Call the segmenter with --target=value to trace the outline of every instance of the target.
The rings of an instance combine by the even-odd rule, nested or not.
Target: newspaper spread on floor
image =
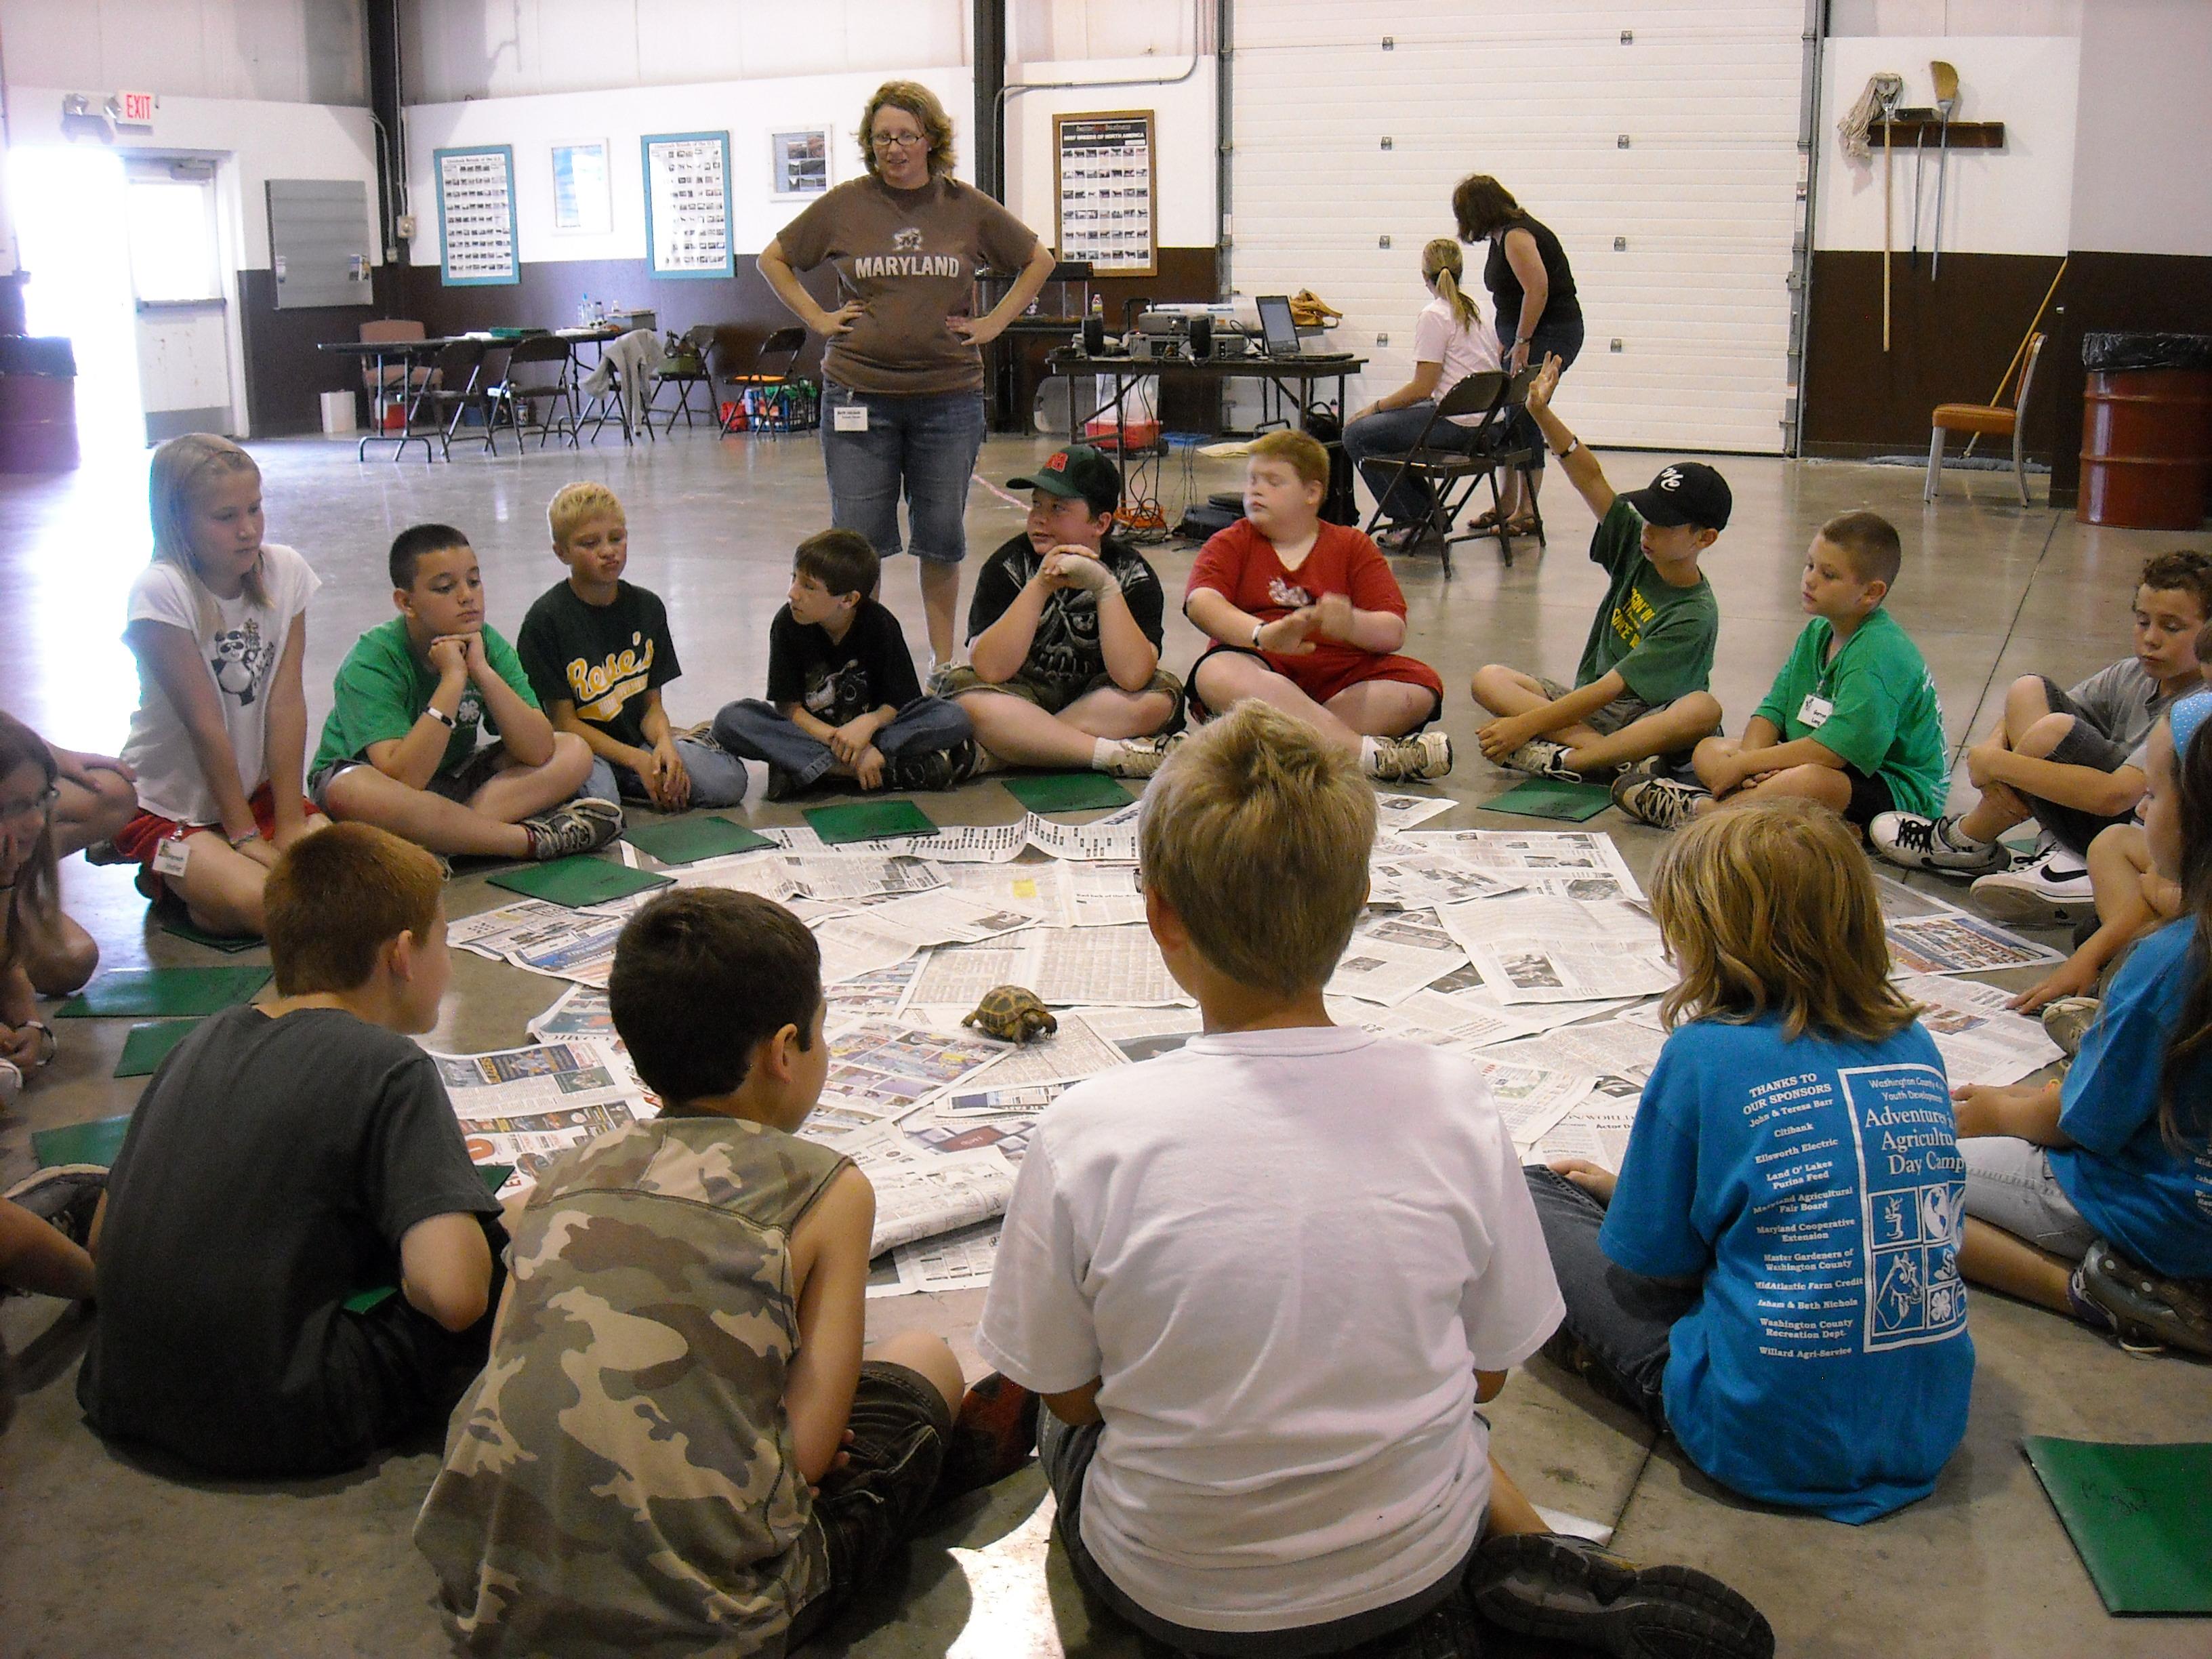
[[[1146,925],[1138,863],[1139,806],[1077,823],[1043,817],[832,848],[803,828],[769,830],[775,847],[668,870],[676,884],[754,892],[786,904],[811,928],[822,949],[830,1076],[805,1133],[850,1155],[878,1192],[872,1297],[976,1288],[988,1285],[1000,1222],[1040,1113],[1082,1081],[1174,1051],[1200,1029],[1195,1006],[1168,973]],[[1370,900],[1327,990],[1332,1019],[1464,1054],[1480,1067],[1518,1150],[1532,1160],[1577,1158],[1618,1170],[1645,1082],[1665,1042],[1656,998],[1675,982],[1641,889],[1609,835],[1595,830],[1434,830],[1419,827],[1455,805],[1449,797],[1380,793]],[[454,921],[449,937],[461,948],[568,982],[529,1026],[537,1047],[438,1059],[474,1158],[516,1164],[518,1191],[561,1152],[657,1109],[616,1036],[605,986],[619,929],[649,894],[583,911],[527,899]],[[2008,1011],[2006,993],[1955,975],[2055,961],[2058,954],[1929,894],[1885,879],[1879,884],[1899,988],[1917,1002],[1955,1081],[2011,1083],[2057,1058],[2038,1023]],[[962,1023],[994,986],[1030,988],[1054,1012],[1057,1030],[1017,1048]]]

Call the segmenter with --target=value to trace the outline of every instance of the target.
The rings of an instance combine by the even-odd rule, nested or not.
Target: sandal
[[[1377,546],[1385,552],[1401,553],[1411,550],[1419,545],[1427,531],[1425,526],[1400,526],[1386,531],[1376,538]]]
[[[1479,533],[1496,532],[1505,520],[1504,514],[1494,508],[1480,514],[1469,522],[1469,530]]]
[[[1531,516],[1516,516],[1502,523],[1498,531],[1501,536],[1510,538],[1526,538],[1540,534],[1538,520]]]

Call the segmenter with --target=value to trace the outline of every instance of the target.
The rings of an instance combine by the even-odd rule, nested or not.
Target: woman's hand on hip
[[[945,320],[948,329],[967,344],[976,347],[985,346],[999,337],[1003,331],[1003,325],[994,322],[988,317],[981,319],[963,316],[951,316]]]
[[[826,337],[836,338],[846,335],[867,309],[864,303],[855,299],[834,312],[817,311],[815,317],[809,319],[809,326]]]

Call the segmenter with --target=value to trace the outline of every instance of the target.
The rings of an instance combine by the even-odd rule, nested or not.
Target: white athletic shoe
[[[1899,811],[1877,814],[1868,825],[1869,840],[1883,859],[1899,866],[1956,874],[1977,875],[2004,869],[2013,856],[1997,842],[1977,842],[1955,836],[1958,814],[1933,817]]]
[[[1375,739],[1375,756],[1368,774],[1374,781],[1387,782],[1430,781],[1443,778],[1450,772],[1453,763],[1452,745],[1446,733],[1428,732],[1410,738]]]
[[[1546,738],[1533,738],[1494,763],[1503,769],[1535,777],[1574,783],[1586,781],[1582,773],[1565,764],[1563,757],[1568,751],[1567,746]]]
[[[2069,925],[2094,913],[2094,896],[2089,872],[2081,858],[2065,848],[2055,847],[2012,869],[1984,876],[1973,883],[1970,893],[1978,906],[1996,920],[2029,925]]]

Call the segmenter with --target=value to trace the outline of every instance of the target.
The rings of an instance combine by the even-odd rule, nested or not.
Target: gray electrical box
[[[270,237],[277,309],[372,305],[371,237],[366,183],[354,180],[269,180],[267,185]]]

